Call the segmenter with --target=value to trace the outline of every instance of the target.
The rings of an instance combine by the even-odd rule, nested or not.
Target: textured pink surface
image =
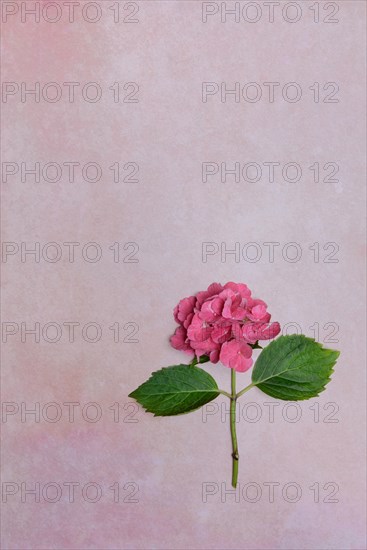
[[[21,21],[19,12],[2,24],[3,82],[99,82],[104,92],[100,102],[87,103],[78,92],[76,102],[36,103],[28,96],[23,104],[18,93],[3,103],[3,161],[17,163],[96,162],[104,169],[100,182],[86,182],[78,170],[73,184],[64,175],[58,183],[21,181],[20,172],[3,183],[3,241],[19,243],[60,243],[64,256],[56,263],[11,255],[3,266],[3,321],[17,323],[20,329],[3,346],[2,399],[18,406],[57,402],[63,411],[58,423],[12,414],[3,425],[3,483],[28,484],[98,483],[104,493],[98,503],[87,502],[77,490],[72,504],[64,487],[60,502],[37,501],[30,495],[21,503],[21,489],[3,504],[3,547],[7,549],[364,549],[364,430],[363,297],[364,107],[364,1],[339,1],[338,23],[313,22],[312,2],[301,2],[303,17],[292,25],[276,14],[275,22],[221,22],[217,14],[202,23],[202,3],[197,1],[139,2],[138,23],[113,23],[112,2],[99,2],[103,17],[93,25],[83,20],[77,9],[74,23],[68,23],[65,10],[57,23]],[[332,346],[342,351],[332,383],[317,400],[300,404],[302,419],[294,423],[283,420],[284,403],[275,408],[275,422],[268,422],[268,398],[255,389],[241,403],[256,402],[263,414],[258,422],[239,421],[240,485],[255,481],[263,491],[258,503],[221,495],[220,483],[230,484],[230,441],[228,419],[216,413],[203,422],[202,412],[161,420],[125,407],[128,393],[160,367],[186,360],[167,341],[175,326],[171,310],[181,297],[197,291],[213,281],[244,281],[260,296],[265,296],[274,317],[284,325],[293,321],[309,336],[315,336],[311,327],[320,324],[320,340],[325,340],[334,326],[323,328],[328,321],[340,326]],[[202,163],[298,162],[304,172],[299,182],[269,181],[221,183],[218,175],[202,182]],[[279,82],[274,102],[221,101],[218,94],[202,102],[202,82],[252,83]],[[72,344],[65,327],[58,343],[20,339],[22,324],[79,322]],[[264,253],[257,263],[213,254],[202,263],[202,242],[226,243],[227,248],[257,242]],[[139,103],[114,103],[110,87],[115,81],[139,83]],[[315,103],[310,86],[317,83],[334,82],[339,84],[338,103]],[[111,164],[139,163],[139,183],[114,183]],[[338,163],[337,182],[314,182],[311,164]],[[119,241],[123,259],[132,249],[121,248],[128,242],[139,243],[138,263],[114,262],[110,245]],[[91,241],[101,244],[104,256],[94,264],[81,259],[81,246]],[[109,326],[137,322],[139,343],[122,343],[131,328],[122,329],[119,343]],[[123,502],[133,489],[122,489],[120,502],[114,503],[110,485],[138,484],[137,502]],[[281,87],[296,81],[304,91],[299,103],[283,101]],[[81,328],[92,321],[102,326],[102,338],[94,344],[83,340]],[[82,419],[81,408],[91,401],[100,404],[102,418],[95,423]],[[281,247],[290,242],[299,243],[303,258],[293,263],[282,258]],[[296,503],[281,497],[281,489],[289,482],[297,483],[303,494]],[[225,390],[229,388],[229,371],[220,365],[206,367]],[[64,242],[80,242],[74,263],[68,262]],[[322,249],[329,242],[338,243],[337,264],[322,261],[335,249]],[[202,491],[206,481],[219,491],[203,502]],[[74,422],[70,423],[64,402],[77,402]],[[268,499],[268,482],[281,484],[273,503]],[[269,240],[279,242],[273,263],[267,259]],[[322,502],[338,484],[337,503]],[[315,503],[311,484],[320,483],[320,502]],[[120,402],[120,421],[114,423],[112,405]],[[315,263],[312,245],[320,242],[320,261]],[[240,388],[250,381],[250,373],[238,375]],[[336,422],[322,422],[337,405]],[[320,2],[320,18],[332,11]],[[315,401],[320,409],[320,422],[314,422]]]

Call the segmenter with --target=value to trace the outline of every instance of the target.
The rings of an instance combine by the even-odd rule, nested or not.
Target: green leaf
[[[202,364],[207,362],[210,361],[210,357],[206,355],[203,355],[198,358],[195,355],[194,357],[190,364],[187,366],[194,366],[198,364]]]
[[[218,386],[212,376],[200,368],[181,364],[176,366],[167,367],[153,373],[149,379],[128,396],[135,399],[149,412],[154,413],[155,416],[166,416],[182,414],[195,410],[214,399],[219,395]]]
[[[262,346],[259,345],[259,341],[258,340],[253,344],[247,344],[253,349],[263,349]]]
[[[300,335],[291,335],[280,337],[268,345],[260,354],[253,369],[252,378],[252,383],[265,393],[275,398],[290,401],[304,400],[316,396],[325,389],[326,384],[330,381],[330,377],[333,372],[333,368],[339,355],[338,351],[324,348],[313,339]]]

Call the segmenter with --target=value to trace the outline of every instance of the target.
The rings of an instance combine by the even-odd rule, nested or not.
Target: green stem
[[[248,391],[252,388],[256,386],[256,384],[252,383],[246,387],[237,394],[236,397],[238,398]]]
[[[218,391],[219,393],[224,395],[231,399],[232,397],[232,395],[225,391],[220,389],[218,389]]]
[[[237,440],[236,431],[236,398],[237,400],[236,391],[236,371],[233,369],[231,369],[231,389],[232,393],[231,397],[230,414],[230,424],[232,443],[232,460],[232,485],[235,489],[237,485],[238,473],[238,469],[239,457]]]

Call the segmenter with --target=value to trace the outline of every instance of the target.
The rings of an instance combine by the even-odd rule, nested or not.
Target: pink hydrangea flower
[[[275,338],[279,334],[281,329],[279,323],[275,322],[270,324],[266,323],[258,322],[260,323],[246,323],[242,328],[242,333],[244,340],[248,342],[253,344],[260,340],[267,340]]]
[[[193,315],[194,309],[196,302],[196,296],[190,296],[192,297],[185,298],[181,300],[174,310],[174,317],[177,323],[186,324],[188,320],[191,321]]]
[[[237,371],[244,372],[252,366],[252,345],[259,341],[275,338],[280,332],[280,323],[270,323],[271,316],[268,312],[266,303],[259,299],[252,298],[250,289],[245,284],[229,282],[223,286],[218,283],[212,283],[206,290],[181,300],[174,310],[174,317],[179,326],[169,340],[172,346],[192,356],[200,357],[204,355],[209,356],[211,362],[216,363],[220,360],[224,365]]]
[[[190,355],[194,355],[195,353],[187,337],[187,330],[182,326],[176,327],[176,329],[174,334],[170,337],[170,342],[173,347],[178,350],[184,351]]]
[[[235,370],[239,372],[244,372],[248,370],[252,365],[253,361],[251,357],[252,355],[252,349],[247,343],[234,340],[232,340],[223,344],[220,353],[220,361],[226,366]]]

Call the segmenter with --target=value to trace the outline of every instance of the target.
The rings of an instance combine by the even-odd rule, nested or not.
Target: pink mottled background
[[[103,177],[96,183],[86,182],[78,172],[73,184],[64,175],[57,184],[12,176],[3,185],[3,241],[21,243],[98,242],[104,250],[100,262],[68,261],[65,255],[57,263],[11,255],[3,265],[3,322],[33,323],[96,322],[104,329],[99,342],[84,341],[79,330],[72,344],[64,334],[56,344],[15,334],[3,346],[2,400],[17,407],[56,402],[63,408],[59,422],[21,420],[20,413],[3,416],[3,482],[43,486],[50,482],[99,483],[104,493],[97,503],[86,502],[78,489],[73,504],[64,490],[58,503],[28,496],[23,503],[21,490],[3,502],[2,546],[9,549],[365,549],[365,468],[364,262],[364,88],[365,2],[350,0],[339,1],[338,23],[312,22],[311,2],[301,1],[303,16],[297,24],[286,23],[277,10],[275,22],[221,22],[218,14],[203,23],[201,1],[139,1],[138,23],[113,22],[112,2],[99,2],[103,16],[94,25],[82,19],[79,6],[72,24],[64,11],[58,23],[21,21],[20,11],[2,23],[2,79],[6,82],[99,82],[104,92],[99,103],[84,102],[79,93],[74,103],[21,101],[18,93],[3,103],[3,163],[96,162],[103,167]],[[323,326],[329,322],[339,325],[335,345],[342,352],[332,382],[318,399],[320,422],[314,422],[312,402],[301,403],[302,419],[295,423],[285,421],[278,405],[274,424],[268,421],[263,403],[274,401],[255,389],[243,399],[257,403],[263,412],[259,422],[239,421],[240,485],[255,481],[263,490],[258,503],[221,495],[221,482],[230,485],[230,440],[228,424],[217,413],[204,422],[200,411],[182,417],[157,419],[140,411],[130,418],[127,394],[158,368],[185,360],[167,344],[173,329],[172,308],[180,298],[205,287],[214,280],[246,282],[282,324],[296,321],[304,333],[313,336],[312,325],[320,323],[320,340],[327,339]],[[201,179],[201,163],[206,162],[297,162],[303,167],[302,181],[292,184],[283,181],[251,183]],[[287,103],[278,94],[275,103],[221,102],[218,95],[202,103],[201,82],[298,82],[304,93],[299,103]],[[202,242],[228,243],[298,243],[304,251],[300,262],[286,262],[279,252],[272,264],[263,257],[257,263],[216,255],[201,262]],[[139,183],[114,183],[109,167],[116,161],[139,163]],[[118,81],[139,83],[139,103],[114,103],[109,86]],[[290,503],[277,492],[274,503],[268,501],[265,483],[297,483],[303,491],[298,502]],[[338,82],[339,103],[314,103],[309,87],[315,83]],[[139,263],[114,262],[109,245],[134,241],[139,244]],[[338,162],[337,183],[314,182],[309,168],[314,163]],[[139,324],[138,343],[134,343],[114,342],[110,325],[131,322]],[[95,424],[82,418],[81,409],[88,402],[97,402],[104,414]],[[229,371],[220,365],[204,367],[228,390]],[[337,263],[325,263],[325,243],[338,243]],[[326,482],[338,485],[337,502],[323,502]],[[203,502],[202,483],[217,483],[218,493]],[[336,403],[338,423],[325,422],[328,403]],[[139,485],[136,503],[122,501],[130,492],[127,481]],[[65,402],[79,402],[73,424],[67,419]],[[123,497],[115,504],[110,486],[119,482]],[[315,263],[309,245],[320,242],[321,260]],[[320,502],[315,503],[310,485],[320,483]],[[120,403],[120,422],[113,422],[112,404]],[[239,376],[239,387],[248,384],[250,373]],[[133,9],[122,2],[121,18]],[[320,17],[331,11],[320,1]]]

